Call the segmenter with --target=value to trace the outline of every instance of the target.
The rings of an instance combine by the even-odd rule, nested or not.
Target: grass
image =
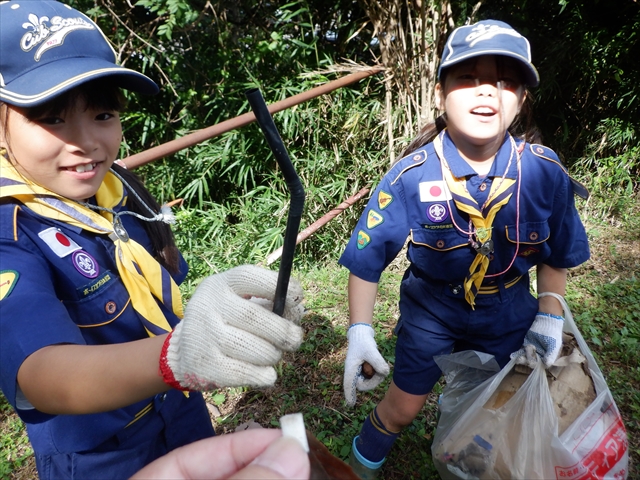
[[[347,271],[333,263],[294,273],[305,287],[307,315],[302,319],[306,339],[298,352],[287,354],[278,366],[279,380],[273,388],[258,390],[239,388],[221,390],[207,394],[213,421],[218,434],[229,433],[255,422],[265,427],[277,427],[279,417],[287,413],[302,412],[308,429],[338,457],[348,458],[352,437],[357,434],[364,419],[384,394],[388,380],[372,392],[359,392],[357,405],[351,409],[344,405],[342,389],[342,368],[347,345],[345,335],[348,318],[346,299]],[[567,297],[577,323],[598,361],[623,417],[628,435],[630,459],[629,478],[636,478],[640,473],[640,311],[640,219],[637,214],[628,216],[623,226],[601,221],[586,221],[593,257],[583,265],[571,271]],[[398,440],[384,467],[382,477],[389,480],[438,478],[431,459],[430,448],[436,425],[437,398],[443,384],[438,383],[419,415]],[[0,400],[0,479],[25,479],[36,478],[33,456],[23,427],[2,396]],[[397,306],[398,288],[404,266],[402,259],[393,263],[382,276],[376,311],[376,339],[384,357],[392,363],[395,341],[393,330],[398,314]]]

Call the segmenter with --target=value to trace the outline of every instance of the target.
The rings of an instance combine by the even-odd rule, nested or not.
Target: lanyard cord
[[[123,184],[127,189],[127,191],[137,198],[137,199],[147,210],[151,215],[151,217],[145,217],[137,213],[128,210],[117,212],[110,208],[90,204],[86,202],[78,201],[76,202],[87,208],[98,211],[105,211],[113,215],[113,225],[121,224],[120,216],[125,215],[131,215],[143,221],[149,222],[160,221],[166,223],[175,223],[175,218],[168,207],[162,207],[161,212],[157,214],[148,206],[131,186],[126,182],[122,176],[117,173],[114,169],[110,169],[111,173],[115,175]]]
[[[519,227],[520,205],[521,181],[521,153],[524,147],[524,142],[521,149],[516,145],[513,137],[509,134],[512,148],[510,157],[507,165],[500,179],[500,183],[502,183],[508,172],[512,163],[514,150],[516,154],[517,178],[516,187],[517,191],[516,198],[516,246],[514,254],[507,268],[501,272],[493,274],[485,274],[485,278],[497,277],[503,275],[513,266],[519,250]],[[473,223],[469,221],[469,230],[467,231],[458,226],[455,220],[449,198],[446,202],[452,222],[455,228],[461,233],[468,236],[469,244],[473,245],[474,241],[473,238],[476,234],[477,229],[473,228]],[[453,174],[444,155],[444,151],[442,147],[442,138],[445,132],[443,130],[440,135],[440,141],[433,144],[440,159],[441,175],[443,166],[448,169],[453,178]],[[483,212],[485,208],[494,196],[489,196],[482,205],[480,212]],[[446,181],[444,181],[445,187],[449,192],[449,196],[453,196]],[[471,196],[466,187],[466,180],[463,185],[466,191]],[[494,195],[499,189],[495,188]]]
[[[484,278],[489,278],[496,277],[500,276],[506,273],[513,265],[517,256],[519,249],[519,227],[520,205],[521,179],[521,152],[517,150],[517,176],[518,176],[516,184],[517,193],[516,198],[516,246],[514,254],[508,267],[501,272],[493,274],[486,274]]]

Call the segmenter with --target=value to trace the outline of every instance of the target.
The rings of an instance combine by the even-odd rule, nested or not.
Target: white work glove
[[[371,390],[378,386],[389,373],[389,366],[382,356],[379,352],[374,337],[374,330],[371,325],[364,323],[358,323],[350,326],[347,332],[348,348],[345,363],[345,368],[343,384],[346,404],[352,408],[356,402],[356,390],[363,391]],[[369,363],[375,371],[371,378],[366,378],[362,372],[362,366],[365,361]]]
[[[303,297],[303,292],[298,282],[291,278],[285,303],[284,319],[271,311],[279,273],[250,265],[243,265],[206,278],[201,282],[186,307],[184,318],[165,340],[160,360],[160,370],[166,383],[177,389],[203,391],[220,387],[239,386],[265,387],[273,385],[277,377],[273,366],[280,360],[282,351],[294,351],[300,346],[304,334],[299,324],[305,308],[300,304]]]
[[[547,368],[554,364],[557,359],[562,347],[562,334],[564,321],[563,317],[545,313],[538,312],[532,325],[525,336],[523,347],[519,350],[511,354],[511,358],[516,358],[516,363],[526,365],[533,369],[538,359],[533,354],[533,349],[539,355]]]

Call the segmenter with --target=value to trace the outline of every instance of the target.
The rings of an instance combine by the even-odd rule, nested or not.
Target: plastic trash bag
[[[440,404],[440,418],[432,446],[434,463],[442,479],[514,479],[575,480],[600,479],[623,480],[628,476],[628,441],[622,419],[595,359],[577,328],[570,311],[562,297],[552,294],[562,302],[565,313],[565,342],[569,350],[547,371],[540,360],[534,369],[523,373],[513,359],[498,373],[495,360],[480,352],[461,352],[435,358],[447,381]],[[577,348],[571,349],[570,342]]]

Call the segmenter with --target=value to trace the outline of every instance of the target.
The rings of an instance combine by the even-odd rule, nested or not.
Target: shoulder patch
[[[18,280],[19,276],[18,272],[11,270],[4,270],[0,272],[0,300],[1,300],[8,296],[11,292],[15,286]]]
[[[378,194],[378,206],[380,210],[383,210],[387,208],[393,201],[393,196],[390,194],[382,190],[380,190]]]
[[[530,149],[533,154],[539,157],[557,164],[569,177],[571,182],[574,194],[584,199],[588,199],[590,194],[587,188],[577,180],[570,176],[567,169],[553,150],[545,146],[538,144],[530,144]]]
[[[411,169],[421,165],[426,161],[428,155],[426,149],[422,148],[412,153],[398,161],[391,169],[399,170],[391,182],[391,185],[395,184],[398,180],[402,174]]]

